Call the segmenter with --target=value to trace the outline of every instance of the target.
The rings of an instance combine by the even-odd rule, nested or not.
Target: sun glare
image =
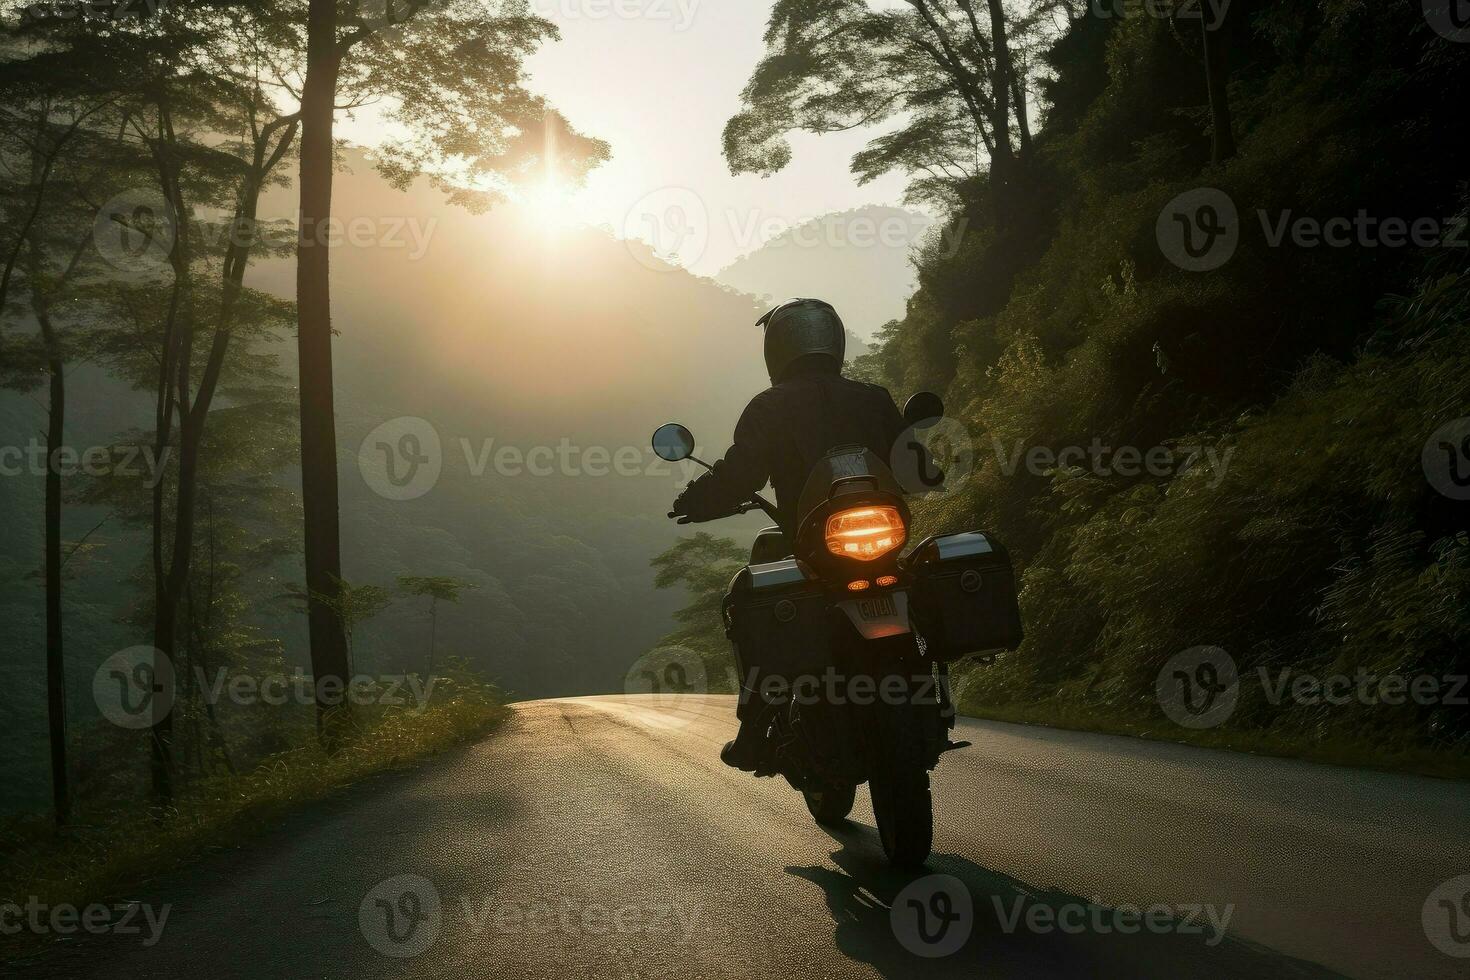
[[[579,210],[575,202],[576,192],[554,179],[548,179],[531,188],[526,192],[522,203],[529,216],[541,230],[548,233],[572,227],[578,222]]]

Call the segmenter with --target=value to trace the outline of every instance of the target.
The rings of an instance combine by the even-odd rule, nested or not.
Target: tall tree
[[[304,515],[304,550],[312,665],[319,698],[319,724],[324,726],[339,704],[320,692],[333,689],[322,680],[336,679],[335,690],[344,690],[348,670],[347,625],[337,613],[342,578],[330,304],[330,257],[325,234],[330,219],[333,172],[333,129],[341,52],[337,35],[337,0],[309,0],[307,54],[301,101],[300,203],[297,283],[301,474]]]
[[[555,27],[514,0],[384,0],[381,5],[331,0],[308,0],[306,54],[301,101],[300,231],[297,272],[298,340],[306,575],[313,670],[318,680],[346,678],[348,655],[345,625],[337,612],[342,579],[333,378],[329,232],[332,213],[333,125],[339,103],[371,98],[389,99],[388,116],[408,134],[381,147],[381,169],[401,185],[426,172],[455,201],[483,208],[514,178],[576,180],[608,154],[605,144],[577,135],[541,100],[523,89],[522,59],[544,41],[557,38]],[[328,719],[339,704],[319,702],[320,719]],[[318,691],[342,686],[318,684]]]
[[[832,0],[822,3],[776,0],[765,35],[767,50],[742,94],[743,106],[724,128],[724,152],[733,172],[773,173],[788,164],[792,152],[785,135],[796,130],[818,133],[846,130],[900,118],[902,127],[875,140],[854,159],[853,170],[865,182],[895,168],[917,176],[910,196],[953,202],[965,186],[989,177],[989,199],[999,215],[1005,204],[1007,187],[1015,173],[1018,133],[1023,150],[1031,137],[1026,92],[1013,52],[1017,22],[1030,31],[1039,21],[1032,15],[1015,22],[1000,0],[988,0],[983,14],[972,0],[905,0],[905,9],[869,0]]]
[[[1203,56],[1211,120],[1212,146],[1212,161],[1217,164],[1236,156],[1236,144],[1228,89],[1230,73],[1231,34],[1238,16],[1232,16],[1231,6],[1227,5],[1220,15],[1220,21],[1212,23],[1207,16],[1201,16],[1203,44]]]
[[[57,459],[65,444],[66,372],[72,351],[65,326],[52,312],[53,303],[86,262],[92,227],[85,206],[78,210],[87,168],[80,162],[97,148],[89,128],[114,101],[105,88],[106,64],[64,52],[46,52],[40,59],[12,59],[0,73],[0,88],[6,104],[0,111],[0,158],[8,172],[3,199],[13,236],[6,241],[0,273],[0,322],[4,318],[18,267],[25,267],[26,312],[37,328],[29,355],[0,332],[0,348],[4,348],[3,384],[27,390],[42,373],[47,381],[47,408],[44,522],[45,662],[53,811],[57,823],[68,822],[71,807],[68,770],[62,579],[62,474]],[[0,44],[10,56],[26,51],[34,24],[25,19],[6,26]],[[57,248],[65,252],[58,269],[50,254]]]
[[[446,576],[399,576],[399,588],[408,595],[429,598],[430,634],[426,673],[431,677],[435,668],[435,646],[437,622],[437,606],[440,601],[458,603],[463,591],[478,588],[474,583]]]

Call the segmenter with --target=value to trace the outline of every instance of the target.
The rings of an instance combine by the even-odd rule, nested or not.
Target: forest
[[[940,208],[961,247],[917,252],[918,291],[853,371],[903,397],[922,388],[943,393],[956,433],[939,446],[959,480],[917,505],[921,533],[981,527],[1005,541],[1019,564],[1026,643],[1016,652],[959,664],[954,682],[961,710],[991,717],[1198,741],[1341,761],[1464,771],[1470,728],[1453,684],[1470,668],[1470,514],[1465,486],[1470,450],[1470,245],[1464,104],[1470,52],[1448,6],[1325,0],[1238,0],[1228,3],[974,5],[966,1],[888,4],[779,2],[759,62],[725,135],[731,168],[769,173],[789,162],[791,133],[832,131],[881,118],[901,122],[851,161],[864,180],[895,168],[913,176],[910,195]],[[717,598],[744,551],[704,533],[655,560],[660,584],[696,593],[669,639],[723,664]],[[1161,714],[1155,680],[1172,657],[1200,648],[1225,651],[1241,679],[1238,705],[1218,731],[1188,732]],[[1281,698],[1281,684],[1311,678],[1431,677],[1442,698]]]

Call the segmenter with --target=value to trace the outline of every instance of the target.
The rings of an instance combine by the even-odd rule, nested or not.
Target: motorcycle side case
[[[831,663],[829,646],[831,641],[827,601],[820,583],[809,579],[793,558],[747,566],[735,574],[722,607],[726,636],[731,640],[740,680],[740,706],[742,718],[750,704],[758,704],[763,685],[768,690],[789,689],[803,676],[821,676]]]
[[[980,531],[931,537],[923,541],[905,561],[913,581],[911,602],[913,617],[926,646],[927,655],[943,663],[982,651],[1013,650],[1021,644],[1024,635],[1017,599],[1017,587],[1011,558],[1002,544]]]

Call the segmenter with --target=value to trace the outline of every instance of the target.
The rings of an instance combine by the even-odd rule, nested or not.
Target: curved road
[[[935,775],[937,832],[928,874],[902,875],[886,870],[864,792],[846,829],[822,830],[783,781],[754,779],[721,766],[716,751],[734,729],[729,698],[600,697],[521,703],[502,731],[417,770],[374,780],[291,817],[252,842],[150,883],[134,898],[164,925],[151,946],[147,924],[136,934],[59,940],[21,967],[25,977],[210,978],[797,977],[1465,977],[1470,959],[1452,958],[1431,937],[1461,953],[1449,908],[1426,902],[1443,882],[1470,873],[1470,796],[1464,783],[1349,770],[1106,736],[967,720],[959,732],[976,746],[946,755]]]

